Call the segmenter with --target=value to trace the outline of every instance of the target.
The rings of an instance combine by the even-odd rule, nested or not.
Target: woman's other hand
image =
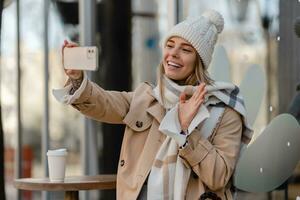
[[[83,75],[83,74],[82,70],[76,70],[68,69],[64,69],[65,73],[69,78],[74,80],[81,79],[82,79]],[[63,61],[64,55],[64,48],[69,48],[78,47],[79,45],[75,43],[69,42],[66,40],[64,40],[64,43],[62,47],[62,64],[64,67],[64,59]]]
[[[185,131],[187,130],[191,122],[195,116],[204,100],[204,95],[206,94],[205,85],[204,83],[201,83],[197,88],[196,90],[190,99],[186,100],[186,95],[183,91],[180,96],[179,109],[179,119],[182,130]]]

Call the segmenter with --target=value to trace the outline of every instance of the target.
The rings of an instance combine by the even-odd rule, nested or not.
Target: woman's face
[[[165,73],[166,76],[171,79],[177,81],[185,80],[190,74],[194,72],[194,69],[197,56],[195,49],[191,46],[191,44],[184,39],[179,37],[171,37],[166,43],[166,44],[163,50],[163,65]]]

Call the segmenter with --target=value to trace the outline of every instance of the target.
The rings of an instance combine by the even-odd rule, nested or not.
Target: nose
[[[172,48],[170,52],[170,55],[173,57],[178,57],[178,49],[176,48]]]

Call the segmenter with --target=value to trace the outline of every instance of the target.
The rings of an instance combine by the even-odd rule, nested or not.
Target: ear
[[[222,45],[216,45],[215,49],[213,54],[212,61],[208,69],[210,76],[213,80],[225,82],[231,82],[230,69],[231,67],[229,61],[228,56],[225,49]]]
[[[262,103],[263,98],[265,94],[266,88],[266,78],[265,74],[260,65],[258,65],[254,64],[249,66],[241,82],[240,87],[239,87],[241,92],[244,99],[245,105],[247,112],[248,123],[249,123],[252,127],[256,119],[260,108]]]
[[[239,189],[250,192],[268,192],[278,187],[291,176],[299,161],[300,143],[300,126],[296,119],[291,114],[281,114],[272,120],[262,133],[254,140],[247,147],[242,153],[235,170],[234,179],[234,185]]]

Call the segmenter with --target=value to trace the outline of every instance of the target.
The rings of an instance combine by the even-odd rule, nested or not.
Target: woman
[[[82,71],[70,70],[65,71],[69,79],[65,88],[61,90],[55,90],[54,95],[59,101],[71,105],[85,115],[101,122],[126,124],[119,162],[117,177],[117,199],[187,199],[192,200],[201,198],[232,199],[230,188],[230,182],[239,154],[242,141],[248,142],[251,136],[243,127],[247,127],[244,106],[237,87],[231,84],[214,82],[209,78],[207,71],[218,35],[223,30],[224,22],[222,17],[218,12],[211,10],[205,12],[202,16],[188,19],[174,26],[168,33],[163,42],[163,57],[158,69],[158,84],[154,89],[149,83],[142,83],[132,92],[107,91],[88,80],[86,76]],[[66,42],[63,47],[71,48],[77,45]]]

